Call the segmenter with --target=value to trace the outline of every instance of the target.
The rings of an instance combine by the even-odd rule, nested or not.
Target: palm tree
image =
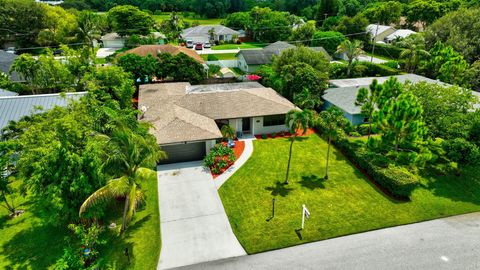
[[[93,50],[93,41],[100,39],[101,33],[99,26],[99,20],[98,15],[90,11],[82,11],[79,16],[77,25],[76,34],[78,41],[84,43]]]
[[[165,153],[161,151],[154,137],[147,135],[143,136],[124,130],[113,131],[112,137],[107,138],[105,170],[116,178],[109,180],[107,184],[96,191],[87,198],[82,205],[79,212],[80,216],[91,207],[114,198],[125,197],[125,202],[123,214],[121,232],[125,231],[127,225],[133,216],[137,207],[143,200],[143,194],[141,190],[140,182],[146,180],[153,171],[147,168],[154,165],[160,160],[166,157]]]
[[[326,162],[326,173],[324,179],[328,179],[328,172],[329,158],[331,142],[338,137],[343,134],[343,128],[348,124],[348,120],[343,116],[343,112],[335,107],[331,107],[327,110],[321,112],[317,120],[320,121],[320,125],[323,129],[323,133],[327,138],[328,144]]]
[[[353,42],[347,39],[347,40],[343,41],[337,48],[336,54],[344,53],[348,59],[347,76],[348,77],[350,76],[351,70],[352,65],[354,60],[358,58],[358,56],[359,56],[365,53],[362,49],[363,48],[363,44],[362,42],[358,40],[354,40]]]
[[[415,72],[416,68],[421,60],[430,56],[430,54],[425,48],[425,41],[422,35],[418,34],[414,34],[416,35],[411,35],[396,44],[396,45],[405,49],[400,53],[400,58],[407,59],[405,63],[406,67],[405,67],[408,72]]]
[[[235,133],[235,129],[231,126],[227,124],[227,125],[222,126],[221,131],[223,137],[227,139],[234,139],[236,135]]]
[[[288,127],[290,134],[292,134],[290,147],[289,152],[289,156],[285,180],[284,184],[288,184],[289,173],[292,153],[293,144],[296,139],[298,131],[301,135],[305,134],[310,125],[311,120],[312,116],[312,112],[309,110],[300,111],[300,110],[293,109],[288,112],[286,116],[286,126]]]

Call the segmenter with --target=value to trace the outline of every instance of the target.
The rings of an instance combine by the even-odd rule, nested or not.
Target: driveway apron
[[[202,166],[201,161],[181,163],[157,166],[160,212],[162,246],[158,269],[166,269],[244,255],[246,254],[233,233],[210,172]]]

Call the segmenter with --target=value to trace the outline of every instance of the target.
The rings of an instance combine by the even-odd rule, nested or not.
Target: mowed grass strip
[[[288,158],[289,140],[284,138],[254,141],[254,152],[246,164],[229,179],[219,190],[220,195],[235,234],[248,253],[255,253],[360,232],[480,210],[480,176],[477,168],[468,169],[462,177],[422,178],[423,185],[414,192],[410,202],[401,202],[392,200],[379,191],[375,186],[339,152],[332,147],[328,180],[324,180],[327,143],[315,134],[308,137],[303,137],[294,143],[290,175],[290,184],[283,185]],[[311,214],[310,219],[306,221],[305,228],[301,231],[302,204],[306,204]],[[275,217],[271,219],[272,198],[276,198],[275,209]]]

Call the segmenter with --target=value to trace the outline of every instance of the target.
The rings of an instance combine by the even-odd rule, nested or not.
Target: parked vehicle
[[[16,51],[14,47],[8,47],[5,51],[5,52],[13,54],[15,54]]]
[[[193,48],[194,46],[194,42],[191,40],[187,40],[186,43],[186,48]]]
[[[195,46],[195,50],[203,50],[203,44],[201,43],[196,43]]]
[[[211,48],[211,43],[209,42],[205,42],[203,45],[204,48]]]

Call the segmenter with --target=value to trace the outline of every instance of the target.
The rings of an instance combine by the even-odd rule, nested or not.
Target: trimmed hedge
[[[361,61],[363,62],[358,62],[357,65],[361,65],[367,67],[363,75],[364,76],[372,77],[377,76],[388,76],[397,75],[400,73],[399,70],[380,64],[377,64],[369,62]]]
[[[353,64],[351,73],[350,77],[367,77],[390,76],[397,75],[401,72],[394,68],[384,65],[361,61],[363,62],[356,62]],[[329,74],[331,79],[337,79],[346,78],[347,70],[347,65],[342,63],[333,63],[329,65]]]
[[[389,58],[398,59],[400,58],[400,55],[403,50],[402,48],[399,48],[392,45],[378,44],[379,43],[375,44],[375,49],[374,53],[378,55],[384,56]],[[371,53],[373,48],[373,44],[369,43],[365,43],[367,44],[364,44],[364,51]]]
[[[406,199],[410,197],[412,192],[417,186],[419,182],[418,178],[413,174],[409,172],[406,168],[396,166],[387,158],[382,155],[367,152],[360,146],[343,139],[335,142],[336,147],[340,149],[344,154],[348,158],[354,163],[356,164],[380,186],[394,197],[400,199]]]

